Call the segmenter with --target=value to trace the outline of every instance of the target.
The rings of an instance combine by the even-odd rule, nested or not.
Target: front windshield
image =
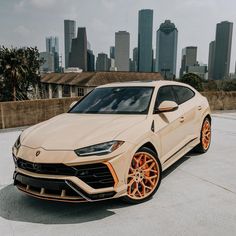
[[[135,86],[137,87],[107,87],[94,89],[92,92],[83,99],[74,107],[70,111],[70,113],[78,113],[101,114],[147,114],[153,91],[154,87],[141,87]]]

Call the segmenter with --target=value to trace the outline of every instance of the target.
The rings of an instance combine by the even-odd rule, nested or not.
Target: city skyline
[[[0,24],[1,31],[5,33],[0,35],[0,44],[7,46],[37,46],[40,51],[44,51],[45,45],[44,40],[47,35],[54,35],[59,37],[60,43],[60,51],[63,55],[63,66],[64,64],[64,40],[63,23],[64,19],[71,19],[76,21],[79,27],[86,27],[88,38],[96,55],[100,52],[109,53],[109,47],[114,45],[116,31],[125,30],[130,33],[131,41],[130,54],[131,56],[133,48],[137,46],[138,14],[138,10],[149,8],[154,10],[153,31],[153,48],[155,52],[155,33],[159,26],[164,20],[169,19],[174,22],[179,32],[179,38],[177,58],[177,75],[180,67],[182,48],[189,46],[198,46],[198,59],[200,63],[208,63],[209,44],[215,37],[216,24],[222,21],[226,20],[236,23],[236,16],[233,10],[236,5],[233,0],[229,0],[226,5],[216,0],[198,1],[182,1],[180,5],[176,0],[171,2],[172,7],[169,9],[169,3],[161,0],[157,3],[152,0],[143,2],[139,1],[128,1],[125,10],[120,12],[116,10],[124,6],[125,2],[119,0],[115,2],[105,0],[93,3],[95,11],[90,4],[83,1],[70,1],[71,5],[66,8],[66,1],[42,0],[32,0],[14,1],[11,2],[1,1],[1,7],[0,12],[4,20]],[[231,67],[230,71],[234,72],[236,56],[235,34],[234,33],[231,61]],[[209,15],[209,10],[214,11],[215,14]],[[202,14],[199,18],[199,10]]]

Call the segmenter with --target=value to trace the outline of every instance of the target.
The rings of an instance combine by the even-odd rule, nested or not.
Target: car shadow
[[[188,152],[190,153],[185,154],[185,156],[184,156],[180,159],[177,161],[172,165],[164,171],[163,170],[162,177],[163,179],[173,172],[174,171],[181,165],[192,157],[195,156],[200,155],[198,154],[197,154],[193,151]]]
[[[123,203],[118,199],[114,199],[105,201],[85,203],[72,203],[56,202],[52,201],[42,200],[28,196],[26,194],[19,192],[16,187],[11,184],[5,187],[0,190],[0,217],[4,218],[8,220],[15,221],[36,223],[47,224],[74,224],[98,220],[111,216],[115,214],[113,210],[124,207],[130,206],[124,203]]]
[[[81,203],[69,203],[57,202],[42,200],[28,196],[18,191],[17,188],[11,184],[7,186],[0,189],[0,217],[8,220],[15,221],[36,223],[47,224],[75,224],[103,219],[111,216],[115,214],[114,210],[125,207],[134,207],[125,203],[118,199],[115,199],[97,202]],[[179,167],[182,163],[186,161],[194,155],[190,153],[185,156],[178,161],[165,171],[163,173],[163,178],[165,178],[172,172]]]

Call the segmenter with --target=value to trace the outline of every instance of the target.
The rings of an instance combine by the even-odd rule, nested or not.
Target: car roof
[[[182,83],[174,81],[162,80],[153,80],[147,81],[148,80],[144,81],[139,81],[121,82],[111,83],[99,86],[98,88],[113,87],[158,87],[168,85],[181,85],[183,86],[190,87],[189,85]]]

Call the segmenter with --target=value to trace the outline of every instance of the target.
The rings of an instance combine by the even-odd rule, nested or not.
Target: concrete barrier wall
[[[26,126],[33,125],[53,117],[59,114],[67,112],[71,103],[74,101],[79,100],[78,96],[77,98],[50,99],[34,100],[23,101],[15,102],[4,102],[0,103],[0,129],[7,128]]]
[[[77,98],[48,99],[13,102],[6,102],[0,103],[0,129],[7,128],[26,126],[36,124],[57,115],[68,111],[70,104],[74,101],[79,100],[78,96]],[[236,110],[236,92],[204,92],[203,95],[207,97],[211,107],[211,110]]]
[[[202,92],[202,95],[207,97],[212,111],[217,110],[236,110],[236,91],[230,92],[226,92],[221,91],[217,92]]]

